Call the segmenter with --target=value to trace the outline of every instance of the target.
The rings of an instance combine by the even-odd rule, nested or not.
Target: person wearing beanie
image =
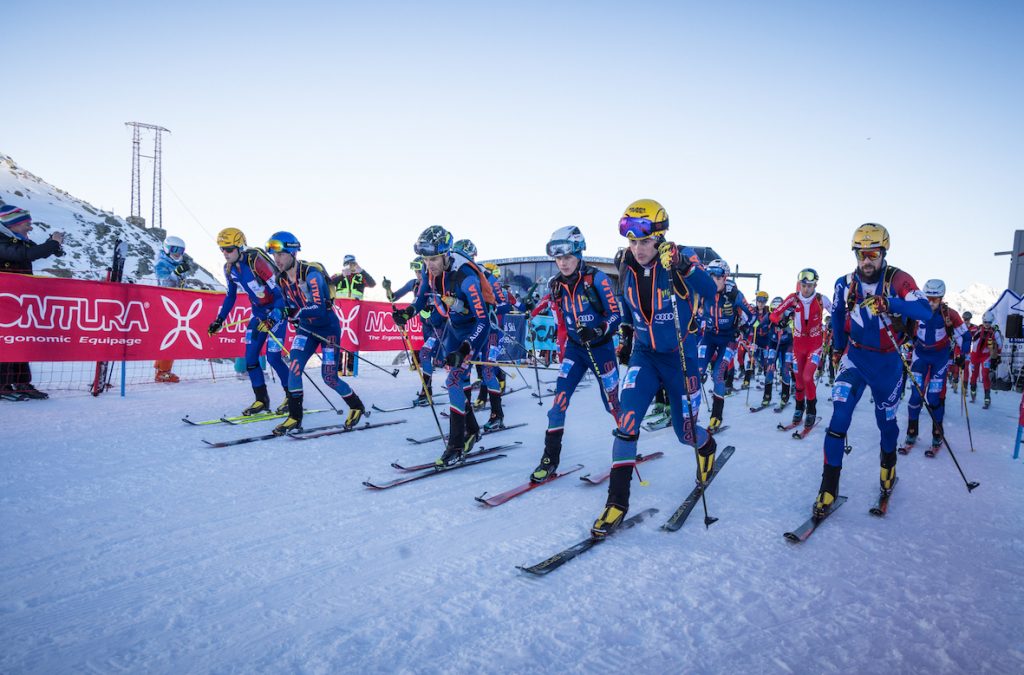
[[[33,274],[33,261],[56,255],[60,256],[65,255],[62,246],[65,234],[58,231],[52,233],[44,243],[36,244],[28,238],[28,234],[33,228],[31,216],[28,211],[14,205],[4,204],[0,206],[0,272],[26,274]],[[0,397],[7,400],[44,399],[49,395],[36,389],[31,383],[31,371],[28,363],[7,362],[0,364]]]
[[[343,267],[342,274],[332,275],[329,281],[336,291],[335,298],[363,300],[365,288],[372,288],[376,286],[376,282],[358,263],[354,255],[346,254],[343,259]],[[340,371],[343,376],[352,376],[354,372],[354,357],[348,351],[341,351]]]

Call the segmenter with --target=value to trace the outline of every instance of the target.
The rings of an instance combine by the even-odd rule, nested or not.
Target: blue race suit
[[[710,365],[712,369],[713,391],[718,399],[724,398],[726,391],[726,374],[732,367],[737,348],[737,330],[743,320],[751,321],[753,315],[742,293],[732,280],[727,280],[722,292],[716,293],[715,298],[705,306],[705,328],[700,347],[701,373]],[[722,405],[716,401],[716,409]]]
[[[941,427],[944,416],[944,395],[947,371],[951,358],[954,341],[959,340],[962,355],[970,352],[971,336],[958,313],[943,303],[927,320],[918,322],[914,334],[914,352],[911,370],[917,386],[912,386],[908,406],[908,420],[914,421],[919,419],[923,401],[918,390],[924,391],[928,405],[932,410],[935,422]]]

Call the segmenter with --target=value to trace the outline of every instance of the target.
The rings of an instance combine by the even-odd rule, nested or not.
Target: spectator
[[[29,239],[27,235],[33,229],[31,216],[29,212],[16,206],[0,204],[0,271],[12,273],[33,274],[32,262],[54,255],[63,257],[64,253],[62,246],[65,234],[58,231],[51,234],[47,241],[42,244],[36,244]],[[47,394],[36,389],[31,383],[31,371],[28,363],[0,363],[0,394],[9,394],[10,398],[23,400],[28,398],[43,399],[48,398]]]
[[[175,236],[166,238],[161,250],[157,252],[154,262],[154,269],[158,285],[162,287],[177,288],[183,287],[186,278],[191,270],[191,266],[185,259],[185,244],[183,240]],[[172,372],[174,360],[155,360],[155,382],[178,383],[180,378]]]
[[[376,283],[372,276],[363,270],[356,260],[355,256],[349,254],[344,256],[342,274],[331,276],[330,282],[336,289],[335,297],[356,300],[363,300],[365,289],[375,287]],[[354,358],[351,352],[341,349],[340,373],[344,376],[352,376],[354,372]]]

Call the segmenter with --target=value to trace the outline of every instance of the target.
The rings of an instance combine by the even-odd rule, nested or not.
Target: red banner
[[[208,337],[207,326],[216,318],[224,298],[224,293],[0,273],[0,361],[106,361],[162,359],[231,358],[243,356],[246,331],[251,312],[247,297],[242,293],[224,324],[238,323]],[[391,317],[390,303],[337,299],[334,310],[341,324],[341,346],[352,351],[402,351],[402,338]],[[423,344],[418,316],[407,325],[415,349]],[[290,327],[287,343],[295,336]]]

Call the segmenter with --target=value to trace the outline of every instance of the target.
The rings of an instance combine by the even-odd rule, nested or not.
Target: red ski
[[[581,477],[580,480],[592,485],[599,485],[610,477],[611,469],[608,470],[596,475],[587,474]],[[660,451],[646,455],[637,455],[636,464],[639,464],[662,457],[664,453]]]
[[[486,492],[474,499],[484,505],[492,507],[502,504],[516,497],[564,476],[575,472],[583,468],[583,464],[576,464],[566,471],[558,473],[541,482],[537,483],[530,481],[524,484],[494,496],[485,498]]]

